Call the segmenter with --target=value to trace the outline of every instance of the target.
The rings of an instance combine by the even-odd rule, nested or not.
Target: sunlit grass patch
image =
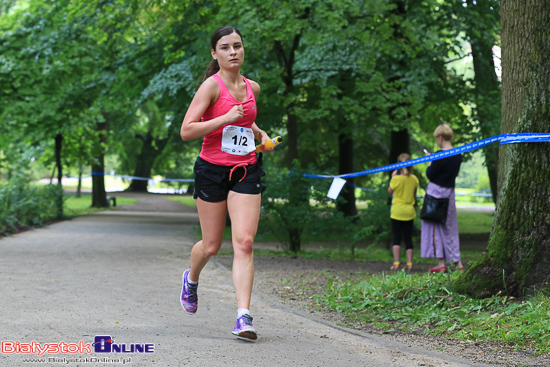
[[[167,196],[166,198],[170,200],[178,202],[190,207],[196,207],[196,200],[191,196],[186,196],[179,195],[175,196]]]
[[[73,217],[91,214],[96,212],[100,210],[105,210],[105,208],[97,209],[99,208],[91,208],[92,200],[91,195],[87,194],[83,194],[79,199],[74,195],[65,195],[64,200],[64,214],[69,217]],[[137,199],[133,198],[119,197],[116,198],[117,202],[117,206],[123,206],[121,205],[129,206],[137,204]]]
[[[457,217],[459,232],[462,233],[472,234],[483,233],[490,233],[494,219],[494,212],[458,212]]]

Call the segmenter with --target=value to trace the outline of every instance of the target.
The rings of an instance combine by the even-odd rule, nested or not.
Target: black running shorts
[[[244,167],[237,167],[232,174],[231,179],[229,181],[230,172],[233,166],[222,166],[211,163],[199,157],[198,157],[194,166],[195,184],[193,197],[201,199],[208,202],[220,202],[226,200],[230,190],[239,193],[256,195],[262,192],[261,178],[266,173],[256,164],[246,166],[246,175]]]

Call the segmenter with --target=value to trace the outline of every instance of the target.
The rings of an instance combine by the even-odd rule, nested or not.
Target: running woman
[[[257,340],[257,333],[252,323],[253,319],[249,311],[254,274],[253,245],[259,221],[261,202],[261,177],[265,175],[256,160],[254,139],[260,140],[262,147],[271,138],[254,123],[257,114],[256,101],[260,92],[259,84],[242,76],[241,71],[245,54],[241,33],[236,28],[225,26],[215,31],[211,39],[211,54],[213,59],[185,115],[181,129],[181,137],[185,141],[204,137],[201,152],[194,165],[195,181],[194,199],[196,199],[202,233],[202,239],[193,246],[190,259],[190,268],[184,271],[180,305],[190,314],[196,314],[198,301],[197,290],[200,273],[211,257],[217,253],[221,247],[227,211],[231,217],[232,240],[234,255],[232,275],[237,301],[237,320],[232,334],[248,340]]]

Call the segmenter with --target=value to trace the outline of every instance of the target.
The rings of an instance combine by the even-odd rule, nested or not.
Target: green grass
[[[92,199],[90,194],[84,194],[78,199],[75,195],[65,195],[64,210],[66,217],[73,217],[87,215],[94,213],[100,210],[104,210],[106,209],[91,208]],[[121,197],[119,196],[117,199],[117,206],[121,205],[125,205],[129,206],[137,204],[137,199]],[[110,209],[116,209],[115,207]]]
[[[179,196],[168,196],[167,198],[170,200],[178,202],[190,207],[196,207],[196,200],[191,196],[181,196],[177,195]]]
[[[455,199],[457,206],[479,206],[483,207],[488,206],[493,206],[494,208],[494,203],[491,197],[471,196],[471,194],[478,191],[474,189],[455,188],[455,195],[456,193]]]
[[[501,295],[479,300],[453,292],[449,284],[449,279],[458,274],[407,274],[403,271],[390,275],[376,275],[356,281],[329,278],[327,288],[324,294],[316,296],[316,308],[335,311],[343,314],[351,324],[369,323],[381,328],[383,332],[390,333],[396,331],[407,333],[422,328],[425,332],[460,340],[491,341],[513,346],[517,349],[527,349],[536,353],[550,353],[550,298],[542,293],[521,301]]]
[[[374,245],[360,249],[356,249],[353,256],[349,248],[311,248],[294,253],[283,251],[268,250],[258,249],[254,249],[254,254],[258,255],[286,257],[290,258],[323,259],[346,261],[369,262],[386,262],[390,265],[393,260],[392,252],[381,245]],[[465,264],[469,261],[481,256],[483,250],[468,250],[466,251],[461,251],[462,260]],[[413,256],[413,264],[434,264],[434,258],[421,258],[418,250],[416,250]],[[233,250],[223,250],[218,253],[221,255],[233,255]],[[406,262],[405,252],[402,248],[401,260],[402,264]]]
[[[494,212],[470,212],[466,213],[462,212],[458,212],[457,216],[459,232],[465,234],[490,233],[492,226],[494,218]]]

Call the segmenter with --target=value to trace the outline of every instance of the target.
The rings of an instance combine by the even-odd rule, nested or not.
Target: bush
[[[370,191],[363,191],[360,200],[367,202],[367,208],[361,211],[359,217],[363,226],[362,233],[357,234],[357,240],[367,239],[376,242],[386,242],[392,239],[391,221],[390,217],[391,203],[387,184],[382,184],[375,189]]]
[[[42,226],[44,222],[58,218],[59,214],[58,210],[59,204],[63,199],[63,195],[62,188],[56,185],[41,186],[33,186],[26,180],[20,177],[15,177],[2,186],[0,186],[0,235],[5,235],[11,233],[22,227],[38,226]]]
[[[334,201],[326,196],[333,180],[329,179],[315,179],[303,177],[303,171],[296,162],[291,171],[275,172],[268,172],[265,191],[262,197],[262,205],[263,209],[259,229],[259,237],[273,236],[280,242],[284,243],[286,251],[298,252],[302,243],[309,241],[333,241],[340,242],[350,249],[353,258],[356,243],[367,240],[377,242],[390,240],[392,235],[391,228],[389,198],[387,191],[387,186],[382,185],[375,190],[363,192],[361,199],[367,202],[367,208],[361,211],[357,217],[344,216],[342,212],[338,211]],[[314,172],[313,168],[307,168],[308,173]],[[345,200],[341,196],[337,200]],[[292,244],[298,242],[298,247]]]
[[[330,180],[311,179],[303,176],[303,171],[296,161],[291,171],[268,172],[265,191],[262,197],[262,214],[259,229],[259,236],[272,235],[285,244],[287,251],[298,252],[302,243],[307,239],[323,237],[334,233],[343,234],[351,234],[350,228],[353,218],[345,218],[341,213],[337,211],[333,201],[326,196],[331,183]],[[307,172],[313,172],[309,168]]]

